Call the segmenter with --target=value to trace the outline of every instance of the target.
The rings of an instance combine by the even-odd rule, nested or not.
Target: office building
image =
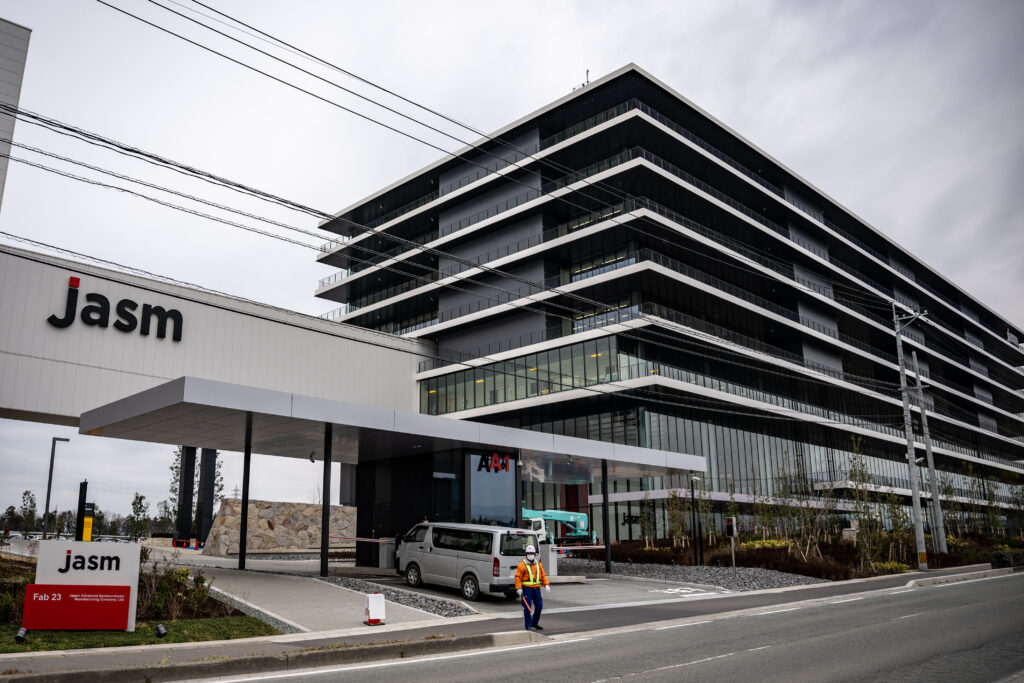
[[[927,411],[935,459],[946,494],[977,502],[983,496],[1006,508],[1024,469],[1024,358],[1020,330],[887,236],[655,78],[632,65],[602,78],[342,210],[322,227],[339,234],[317,258],[339,270],[319,283],[316,295],[339,303],[332,320],[435,344],[437,353],[419,363],[416,381],[422,413],[701,456],[707,464],[698,484],[723,512],[729,500],[747,504],[786,485],[813,494],[828,486],[849,497],[851,461],[863,459],[875,487],[910,499],[893,315],[927,311],[902,332],[913,384],[918,376],[925,384],[923,406],[912,405],[917,435],[921,408]],[[636,539],[641,501],[655,501],[660,535],[667,524],[664,501],[673,489],[689,486],[688,472],[615,479],[609,501],[615,505],[613,539]],[[527,507],[589,510],[599,526],[599,490],[586,473],[563,462],[524,486]]]

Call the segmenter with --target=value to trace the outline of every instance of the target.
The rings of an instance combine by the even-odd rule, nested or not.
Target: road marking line
[[[648,670],[640,671],[609,678],[596,680],[592,683],[604,683],[604,681],[615,680],[643,675],[643,674],[669,670],[707,662],[732,656],[737,652],[731,652],[725,654],[703,658],[701,659],[674,665],[670,665]]]
[[[1006,574],[1004,575],[994,576],[962,581],[956,581],[940,584],[934,584],[930,587],[945,587],[961,585],[977,582],[999,579],[1016,576],[1013,574]]]
[[[754,616],[759,616],[780,613],[784,612],[795,611],[801,609],[800,607],[791,608],[764,612],[755,614]]]
[[[919,613],[915,613],[895,618],[894,620],[903,619],[921,615],[926,613],[928,612],[921,612]]]
[[[748,649],[747,652],[753,652],[770,648],[773,646],[767,645],[755,648]]]
[[[533,643],[525,645],[475,651],[446,655],[442,655],[381,662],[370,664],[346,666],[329,669],[312,669],[304,671],[239,678],[222,678],[214,680],[228,680],[237,682],[246,681],[257,681],[298,677],[327,674],[345,671],[352,671],[420,663],[432,661],[438,661],[485,655],[491,655],[495,653],[504,652],[566,644],[591,640],[590,637],[540,643]]]
[[[914,589],[907,589],[905,590],[895,591],[888,594],[891,595],[903,593],[913,592]]]
[[[664,630],[697,625],[701,624],[710,623],[712,620],[706,620],[702,621],[673,625],[661,627],[658,627],[654,630]]]
[[[852,598],[843,600],[835,601],[829,604],[838,604],[855,601],[861,600],[864,598],[858,597],[856,598]]]

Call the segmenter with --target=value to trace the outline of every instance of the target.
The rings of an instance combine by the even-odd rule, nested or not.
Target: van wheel
[[[480,592],[477,580],[473,575],[468,574],[462,578],[461,585],[462,594],[465,599],[469,601],[476,601],[479,597]]]
[[[412,563],[407,566],[406,571],[406,580],[408,585],[415,588],[422,584],[421,574],[418,565]]]

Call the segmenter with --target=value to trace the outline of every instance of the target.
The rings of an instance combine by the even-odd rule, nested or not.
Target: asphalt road
[[[333,681],[341,679],[367,681],[499,681],[546,680],[596,682],[628,678],[655,681],[722,680],[755,681],[995,681],[1024,673],[1024,574],[1018,574],[912,589],[894,587],[880,592],[819,597],[813,602],[762,606],[742,615],[705,615],[647,628],[632,628],[598,634],[568,634],[532,645],[277,674],[226,679],[236,681]],[[725,602],[720,598],[704,604]]]

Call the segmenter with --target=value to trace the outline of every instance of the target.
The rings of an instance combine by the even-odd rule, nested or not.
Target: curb
[[[911,588],[973,580],[982,578],[1000,576],[1010,574],[1014,572],[1014,568],[1000,568],[960,574],[953,574],[928,578],[916,579],[907,582],[906,587]]]
[[[21,673],[0,677],[0,681],[28,681],[40,683],[79,683],[83,680],[100,683],[143,680],[150,681],[172,681],[199,676],[214,677],[253,673],[277,672],[388,659],[392,659],[488,648],[522,645],[548,640],[543,636],[529,631],[516,631],[459,637],[436,637],[412,641],[401,641],[350,647],[325,647],[272,655],[256,655],[226,659],[211,658],[202,661],[176,664],[158,664],[115,669],[79,670],[57,672]]]
[[[587,583],[587,579],[585,575],[556,575],[552,576],[548,576],[549,582],[552,584],[583,584]]]

